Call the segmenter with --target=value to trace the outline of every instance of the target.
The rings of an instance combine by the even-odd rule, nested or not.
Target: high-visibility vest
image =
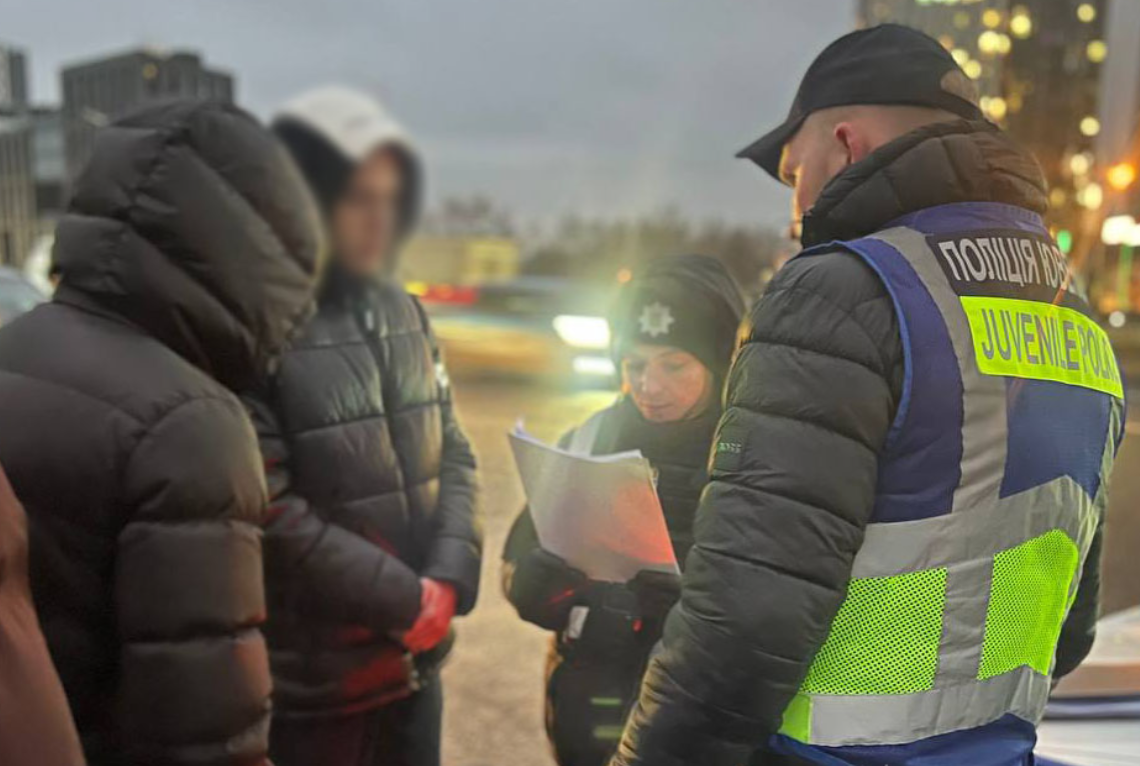
[[[797,696],[785,712],[781,736],[816,749],[902,744],[956,732],[976,731],[1010,714],[1035,726],[1045,706],[1059,633],[1078,588],[1082,565],[1106,504],[1106,484],[1124,423],[1123,386],[1115,358],[1065,260],[1036,213],[997,203],[965,203],[926,208],[865,239],[827,244],[797,257],[844,248],[862,258],[883,280],[895,306],[905,358],[905,379],[898,411],[881,454],[875,507],[843,602]]]

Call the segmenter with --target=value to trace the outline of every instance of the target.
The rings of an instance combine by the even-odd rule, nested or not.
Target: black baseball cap
[[[738,153],[737,157],[750,159],[778,180],[782,149],[811,113],[830,107],[861,104],[926,106],[945,110],[971,120],[983,119],[973,84],[946,49],[937,41],[917,30],[897,24],[883,24],[844,35],[825,48],[809,67],[803,78],[787,118],[783,123]]]

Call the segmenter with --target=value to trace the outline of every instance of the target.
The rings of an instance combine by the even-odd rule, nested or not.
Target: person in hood
[[[1031,766],[1035,733],[1053,680],[1071,671],[1088,652],[1095,623],[1100,542],[1109,476],[1124,427],[1123,385],[1106,334],[1093,322],[1084,293],[1042,220],[1048,193],[1034,157],[982,117],[970,80],[939,42],[905,26],[883,25],[842,36],[810,65],[786,121],[741,153],[793,187],[793,214],[802,221],[802,251],[777,274],[751,312],[751,330],[734,362],[680,601],[668,617],[661,651],[651,662],[614,766],[744,763],[758,747],[799,763],[905,766],[944,764]]]
[[[30,520],[30,581],[39,618],[91,766],[142,764],[244,766],[266,763],[271,677],[261,626],[265,618],[260,528],[267,500],[256,435],[237,395],[265,372],[311,304],[321,248],[315,207],[293,164],[272,135],[240,108],[215,103],[179,101],[148,107],[98,132],[93,153],[56,232],[54,259],[61,280],[52,300],[0,329],[0,459]]]
[[[28,546],[26,516],[0,467],[0,762],[9,766],[83,766],[85,761],[66,697],[52,661],[33,604],[28,579]]]
[[[272,500],[272,518],[266,529],[266,576],[270,602],[269,640],[275,683],[275,712],[271,752],[277,766],[370,764],[430,766],[439,762],[442,691],[438,669],[453,643],[452,618],[473,609],[479,588],[481,536],[476,514],[476,465],[471,448],[456,417],[446,371],[422,306],[390,278],[398,248],[416,222],[422,184],[419,158],[405,134],[371,97],[335,86],[307,93],[286,104],[272,124],[319,198],[331,239],[333,259],[319,294],[318,311],[285,354],[276,376],[249,400],[259,428]]]
[[[601,455],[639,449],[657,473],[657,489],[677,561],[683,565],[693,539],[694,514],[707,476],[706,466],[715,425],[721,414],[720,395],[744,309],[738,288],[720,261],[705,256],[690,255],[656,260],[624,287],[611,318],[613,355],[621,371],[623,392],[616,402],[564,436],[559,446],[574,452]],[[582,572],[540,546],[532,518],[525,508],[512,527],[503,555],[503,589],[523,619],[555,633],[547,669],[547,732],[560,766],[602,766],[613,753],[652,648],[660,638],[664,617],[679,593],[679,578],[671,574],[643,570],[629,584],[593,582]],[[585,620],[570,620],[575,609]]]

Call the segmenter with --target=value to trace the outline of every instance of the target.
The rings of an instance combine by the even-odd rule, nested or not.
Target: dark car
[[[560,383],[612,384],[616,374],[609,352],[609,327],[605,317],[615,290],[564,278],[526,277],[513,280],[469,286],[410,284],[409,289],[418,295],[431,316],[432,325],[445,352],[449,369],[456,375],[472,374],[511,375],[548,378]]]
[[[0,325],[5,324],[37,305],[47,300],[46,296],[28,280],[17,271],[4,267],[0,267]]]

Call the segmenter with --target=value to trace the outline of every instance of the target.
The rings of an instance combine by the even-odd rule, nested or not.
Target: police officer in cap
[[[1097,608],[1099,552],[1108,481],[1124,422],[1122,385],[1113,353],[1041,217],[1048,206],[1043,178],[1033,158],[980,114],[970,82],[939,43],[914,30],[887,24],[844,36],[825,48],[806,73],[787,120],[741,153],[794,189],[793,212],[801,221],[803,250],[778,274],[751,313],[752,331],[734,360],[679,603],[668,616],[661,653],[652,660],[613,765],[744,763],[757,748],[820,764],[1031,764],[1037,726],[1052,682],[1074,668],[1089,650]]]

